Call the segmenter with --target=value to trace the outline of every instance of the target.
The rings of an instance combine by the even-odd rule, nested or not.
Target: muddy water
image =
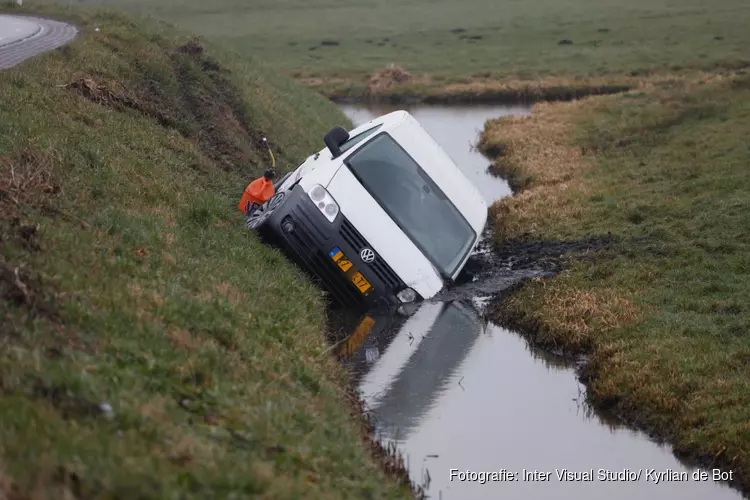
[[[413,481],[424,486],[429,497],[460,500],[501,498],[629,500],[633,498],[694,500],[743,498],[738,493],[713,479],[711,468],[705,481],[692,477],[700,472],[679,462],[668,448],[655,444],[643,434],[618,425],[615,420],[596,413],[584,404],[584,387],[578,383],[570,362],[531,348],[519,335],[483,320],[482,308],[487,299],[471,294],[449,293],[442,300],[423,303],[406,317],[371,315],[355,319],[346,329],[354,333],[337,351],[350,369],[367,407],[375,417],[380,440],[395,443],[407,459]],[[502,114],[526,112],[521,108],[484,107],[480,108],[422,107],[409,109],[442,145],[491,202],[509,193],[508,185],[486,173],[488,161],[470,148],[485,120]],[[392,109],[366,109],[344,105],[343,109],[356,125]],[[499,270],[493,278],[493,290],[505,288],[534,272],[527,270],[523,274]],[[484,482],[478,477],[465,478],[467,473],[495,472]]]

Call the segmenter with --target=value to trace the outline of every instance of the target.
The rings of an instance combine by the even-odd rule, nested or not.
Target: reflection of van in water
[[[394,321],[387,317],[365,316],[354,333],[338,351],[351,372],[367,408],[377,423],[379,433],[386,438],[406,439],[443,393],[456,387],[449,381],[459,368],[484,330],[484,323],[471,305],[455,302],[425,302],[408,318],[399,318]],[[361,335],[370,330],[370,335]]]
[[[248,216],[247,225],[272,239],[317,276],[338,300],[347,305],[372,307],[394,305],[430,298],[458,276],[479,240],[487,219],[487,205],[477,189],[422,126],[406,111],[396,111],[375,119],[348,132],[338,126],[325,136],[326,148],[307,158],[305,162],[278,183],[277,193],[259,209]]]

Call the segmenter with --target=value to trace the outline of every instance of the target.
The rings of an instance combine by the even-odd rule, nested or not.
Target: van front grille
[[[403,282],[384,260],[378,255],[372,263],[367,264],[370,268],[387,287],[392,290],[399,290],[404,287]],[[341,223],[340,233],[345,242],[351,246],[358,254],[366,247],[370,246],[364,238],[345,217]]]
[[[303,262],[311,266],[314,271],[312,277],[314,281],[322,281],[327,287],[330,293],[341,303],[346,306],[361,307],[365,304],[364,298],[354,286],[343,278],[343,274],[338,271],[327,256],[315,250],[314,238],[303,225],[298,225],[294,232],[285,235],[296,251],[298,258]]]
[[[364,248],[368,246],[366,241],[348,220],[344,218],[340,229],[340,233],[343,239],[358,253]]]

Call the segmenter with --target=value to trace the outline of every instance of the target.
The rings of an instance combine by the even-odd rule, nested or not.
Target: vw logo
[[[375,254],[374,251],[368,248],[366,248],[361,251],[360,256],[363,262],[368,263],[368,264],[373,262],[375,258]]]

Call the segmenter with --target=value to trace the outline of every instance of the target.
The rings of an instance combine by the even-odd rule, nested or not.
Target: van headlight
[[[324,187],[320,185],[315,185],[307,193],[309,197],[324,216],[332,223],[335,219],[339,212],[339,208],[336,202]]]
[[[409,303],[413,302],[417,299],[417,295],[415,291],[410,288],[406,288],[397,293],[397,298],[403,303]]]

